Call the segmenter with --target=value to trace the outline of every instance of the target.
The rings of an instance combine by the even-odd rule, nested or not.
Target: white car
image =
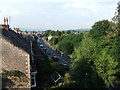
[[[41,43],[40,47],[43,48],[43,45]]]

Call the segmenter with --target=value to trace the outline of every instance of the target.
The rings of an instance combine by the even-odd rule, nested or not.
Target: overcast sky
[[[111,19],[114,15],[117,4],[119,0],[0,0],[0,23],[3,23],[3,17],[11,17],[11,19],[10,23],[11,27],[15,27],[37,29],[50,29],[59,30],[72,29],[85,28],[89,28],[97,21],[105,19],[111,20]]]

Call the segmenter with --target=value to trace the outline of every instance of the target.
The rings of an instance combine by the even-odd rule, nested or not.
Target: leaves
[[[76,77],[75,77],[79,84],[80,83],[84,88],[84,84],[86,84],[85,87],[94,87],[94,86],[96,83],[93,81],[96,80],[100,82],[95,86],[98,87],[105,87],[105,85],[108,87],[114,86],[117,80],[116,74],[118,73],[118,65],[119,65],[117,61],[117,60],[114,59],[109,53],[109,47],[111,44],[110,45],[110,40],[107,41],[108,45],[104,47],[98,48],[99,45],[95,43],[93,39],[91,38],[89,34],[85,34],[83,39],[81,43],[80,43],[78,47],[76,47],[73,54],[72,55],[73,59],[72,64],[71,66],[75,73]],[[94,76],[94,77],[92,76],[93,74]],[[99,49],[99,53],[98,51]]]

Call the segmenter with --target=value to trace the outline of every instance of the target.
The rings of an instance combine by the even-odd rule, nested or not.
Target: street
[[[45,47],[47,49],[49,53],[48,57],[50,58],[54,56],[57,56],[59,59],[58,63],[61,64],[67,64],[69,67],[70,63],[71,65],[70,58],[60,53],[60,52],[53,49],[45,43],[43,39],[39,38],[37,41],[41,46],[42,44],[44,49]]]

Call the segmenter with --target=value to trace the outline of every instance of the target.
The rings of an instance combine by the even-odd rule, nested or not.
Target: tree
[[[78,84],[79,82],[79,86],[82,87],[86,88],[95,87],[101,87],[103,86],[103,82],[99,77],[97,73],[95,72],[94,67],[94,60],[96,57],[96,44],[93,39],[88,35],[90,34],[85,34],[83,39],[81,43],[78,47],[76,47],[73,54],[72,53],[72,58],[75,58],[72,61],[72,66],[71,66],[75,73],[75,79]],[[98,82],[95,81],[100,81]]]
[[[55,35],[55,31],[50,31],[50,35],[53,36]]]
[[[50,29],[46,31],[45,30],[44,36],[47,37],[50,35],[51,30]]]
[[[120,0],[118,3],[118,8],[117,6],[118,12],[118,25],[120,30]]]
[[[96,59],[94,63],[95,63],[96,70],[99,76],[101,77],[105,84],[108,88],[113,87],[114,87],[114,84],[117,83],[117,77],[115,76],[117,73],[117,71],[118,67],[117,69],[118,63],[113,57],[112,57],[106,52],[108,52],[108,48],[103,49],[100,53],[99,53],[97,58]]]
[[[57,30],[55,33],[56,36],[61,36],[62,35],[61,31]]]
[[[63,34],[65,34],[65,31],[60,32]]]
[[[55,45],[58,43],[58,37],[54,36],[50,41],[50,44]]]
[[[99,21],[97,22],[93,25],[91,31],[90,29],[90,34],[93,35],[91,36],[95,38],[100,37],[107,34],[107,32],[111,31],[112,29],[112,27],[113,23],[108,21],[109,20],[101,20],[103,21]]]
[[[69,30],[65,33],[70,34],[71,34],[71,31]]]
[[[117,10],[115,13],[115,15],[112,19],[113,21],[117,23],[117,29],[116,29],[118,33],[118,36],[120,36],[120,1],[116,4],[118,5]]]
[[[118,77],[116,76],[119,72],[119,68],[118,64],[119,65],[118,61],[113,58],[109,53],[109,47],[107,46],[98,51],[98,49],[97,45],[94,41],[90,36],[86,34],[83,39],[81,43],[78,47],[76,47],[73,54],[72,53],[72,58],[75,58],[72,61],[72,66],[71,66],[74,71],[76,76],[75,75],[75,79],[77,82],[82,87],[103,87],[107,86],[108,88],[113,87],[118,83],[117,80]],[[100,81],[98,83],[94,82],[96,81]]]
[[[71,42],[65,41],[66,42],[59,43],[58,49],[62,51],[63,52],[68,55],[68,54],[72,54],[73,48],[73,44]]]
[[[116,4],[118,5],[117,10],[115,13],[115,16],[111,19],[115,22],[116,22],[120,23],[120,1]]]
[[[59,36],[55,36],[50,40],[50,44],[55,45],[56,45],[56,47],[57,49],[62,51],[64,53],[68,54],[72,54],[73,50],[74,47],[78,45],[79,42],[81,42],[83,36],[82,32],[81,34],[76,34],[78,35],[72,34]],[[65,49],[66,49],[66,50],[65,51]]]

